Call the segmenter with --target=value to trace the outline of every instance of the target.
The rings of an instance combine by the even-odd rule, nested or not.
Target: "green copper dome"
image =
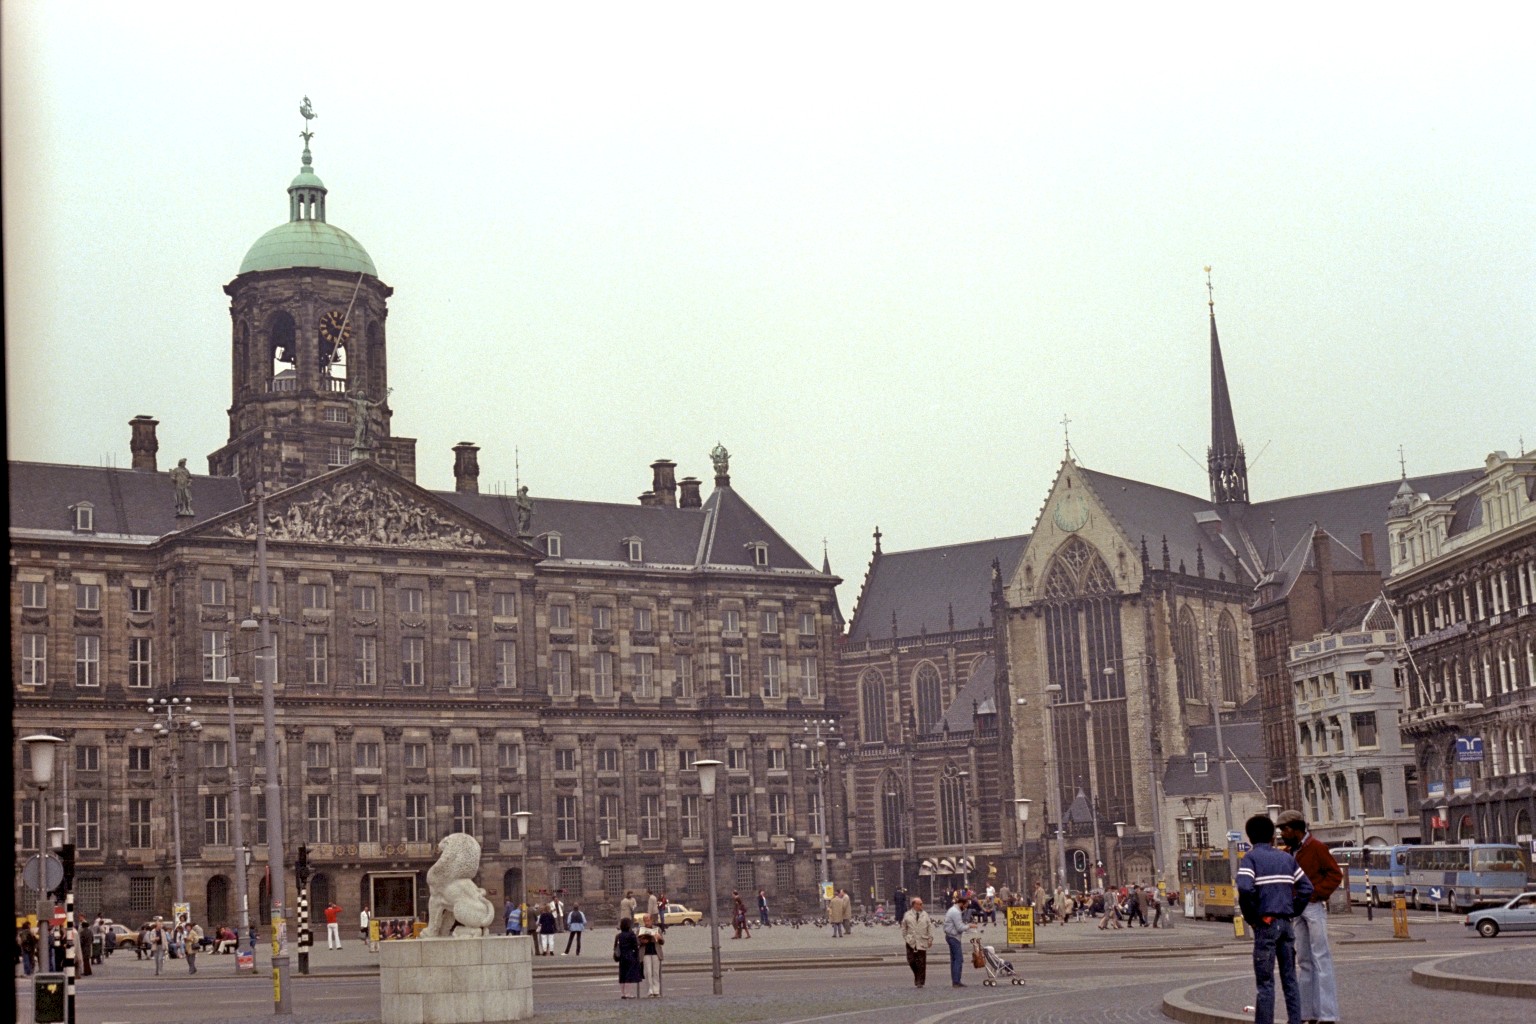
[[[245,255],[238,273],[298,268],[317,268],[378,276],[374,263],[365,249],[346,231],[320,220],[295,220],[278,226],[261,236]]]

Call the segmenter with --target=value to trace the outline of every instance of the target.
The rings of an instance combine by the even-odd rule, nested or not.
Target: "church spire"
[[[1210,322],[1211,366],[1211,442],[1208,452],[1208,471],[1212,501],[1219,505],[1248,503],[1248,484],[1245,452],[1237,436],[1214,313],[1214,296],[1210,276],[1211,267],[1206,266]]]

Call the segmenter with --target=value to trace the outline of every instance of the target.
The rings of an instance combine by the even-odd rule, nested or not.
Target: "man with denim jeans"
[[[944,915],[943,928],[950,955],[950,967],[952,987],[965,987],[961,979],[964,961],[962,941],[965,932],[977,926],[967,923],[968,898],[962,894],[951,905]]]
[[[1327,931],[1327,901],[1343,880],[1343,873],[1327,847],[1308,832],[1307,822],[1298,810],[1285,810],[1278,816],[1279,834],[1284,845],[1288,847],[1313,886],[1312,899],[1295,923],[1298,962],[1297,969],[1303,1021],[1319,1024],[1333,1024],[1339,1019],[1334,969]]]
[[[1265,815],[1252,816],[1245,824],[1245,831],[1253,846],[1240,860],[1236,881],[1240,910],[1254,934],[1253,963],[1256,983],[1255,1024],[1274,1024],[1275,969],[1278,965],[1288,1024],[1302,1024],[1301,1005],[1295,968],[1296,950],[1292,920],[1300,915],[1312,897],[1312,884],[1291,855],[1272,846],[1276,825]]]

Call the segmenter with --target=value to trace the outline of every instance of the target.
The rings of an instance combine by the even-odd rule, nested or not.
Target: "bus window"
[[[1495,847],[1475,850],[1473,870],[1480,871],[1495,871],[1526,872],[1526,862],[1522,851],[1516,847]]]

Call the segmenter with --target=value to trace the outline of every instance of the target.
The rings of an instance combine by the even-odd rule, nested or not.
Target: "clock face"
[[[322,315],[319,322],[319,337],[333,349],[338,346],[343,345],[350,339],[351,331],[343,313],[338,310],[331,310]]]
[[[1053,517],[1056,525],[1065,532],[1072,533],[1079,530],[1088,523],[1090,512],[1085,501],[1074,495],[1067,495],[1056,507]]]

